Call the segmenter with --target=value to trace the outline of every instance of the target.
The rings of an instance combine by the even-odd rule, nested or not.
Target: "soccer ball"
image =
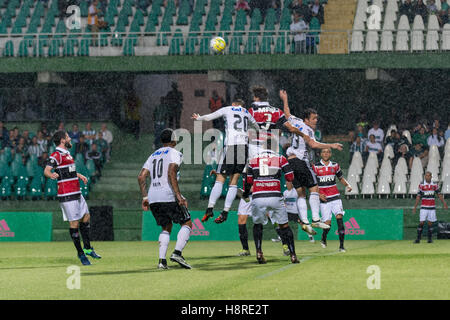
[[[210,48],[213,52],[217,53],[221,53],[225,50],[226,46],[226,44],[225,40],[221,37],[214,37],[210,42]]]

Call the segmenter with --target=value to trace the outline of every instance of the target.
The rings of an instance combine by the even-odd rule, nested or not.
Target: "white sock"
[[[309,222],[307,214],[307,203],[305,198],[303,197],[299,197],[297,200],[297,206],[299,213],[300,219],[303,223],[308,224],[309,224]]]
[[[213,188],[212,188],[209,199],[208,208],[213,208],[220,197],[222,193],[223,183],[223,182],[216,181]]]
[[[167,253],[168,247],[170,240],[170,236],[169,232],[165,231],[162,231],[159,236],[159,259],[166,259],[166,255]]]
[[[311,192],[310,195],[309,199],[309,203],[311,208],[312,214],[312,220],[315,221],[320,221],[319,211],[320,209],[320,202],[319,193],[315,192]]]
[[[185,225],[183,225],[179,231],[177,235],[177,241],[175,246],[175,250],[182,252],[188,241],[190,236],[191,230],[191,228]]]
[[[229,211],[235,198],[236,198],[237,190],[237,186],[235,185],[230,185],[226,196],[224,208],[224,211]]]

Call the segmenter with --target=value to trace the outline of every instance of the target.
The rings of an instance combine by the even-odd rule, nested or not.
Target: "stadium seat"
[[[442,39],[441,50],[444,51],[449,51],[450,49],[450,23],[446,23],[443,27],[442,35]]]
[[[247,42],[244,49],[244,53],[247,54],[256,54],[257,52],[258,40],[257,36],[251,35],[247,38]]]
[[[424,39],[423,32],[425,28],[424,27],[422,16],[418,15],[416,15],[414,19],[414,21],[411,36],[411,50],[414,51],[423,51],[424,49]]]
[[[282,11],[280,19],[280,25],[279,30],[284,31],[288,31],[290,30],[290,26],[292,22],[292,16],[290,10],[286,7],[285,6],[282,10]]]
[[[392,31],[383,31],[382,34],[381,38],[380,51],[391,52],[392,52],[394,48],[393,45],[393,41],[394,39]]]
[[[215,182],[215,175],[210,175],[211,170],[216,169],[216,164],[214,163],[210,165],[206,165],[204,170],[201,188],[200,196],[205,198],[209,196],[212,188]]]
[[[29,41],[24,39],[20,42],[19,47],[18,56],[21,57],[28,57],[28,43]]]
[[[204,33],[200,40],[199,50],[199,54],[201,55],[210,54],[209,44],[212,37],[210,33]]]
[[[278,36],[276,40],[276,45],[274,50],[276,54],[285,54],[286,52],[286,37],[283,33],[282,35]]]
[[[56,198],[57,194],[57,181],[52,179],[47,178],[44,190],[44,194],[45,196],[48,200]]]
[[[439,35],[438,31],[440,28],[438,20],[436,15],[430,15],[428,19],[428,25],[426,39],[426,50],[429,51],[438,51],[439,49]]]
[[[350,51],[353,52],[362,52],[364,47],[363,46],[364,37],[363,36],[363,32],[361,31],[353,31],[352,33],[351,46]]]
[[[42,195],[42,184],[40,180],[38,179],[33,179],[33,180],[30,185],[30,195],[32,199],[33,200],[37,200],[41,199]]]
[[[2,53],[4,57],[13,57],[14,55],[14,45],[12,41],[10,40],[8,41],[7,41],[3,50],[3,53]]]
[[[194,55],[196,52],[196,47],[199,43],[197,36],[191,35],[187,38],[184,48],[185,49],[184,52],[185,55]]]
[[[188,0],[182,0],[180,7],[179,6],[178,17],[176,23],[178,25],[188,25],[189,21],[190,7]]]
[[[358,173],[358,167],[357,169],[354,165],[353,167],[349,167],[347,177],[348,179],[346,180],[353,180],[357,182],[360,182],[360,173]]]
[[[361,194],[363,197],[368,196],[373,197],[375,191],[374,188],[374,181],[373,181],[369,179],[363,179],[362,183]]]
[[[393,188],[393,193],[395,196],[396,198],[398,195],[402,195],[405,196],[407,192],[406,183],[406,181],[402,181],[398,180],[400,181],[395,182],[394,189]]]
[[[441,190],[442,194],[446,195],[450,195],[450,176],[447,176],[443,182]]]
[[[395,155],[394,156],[394,151],[391,145],[387,144],[384,150],[384,156],[386,156],[390,159],[393,159]]]
[[[348,196],[357,196],[359,193],[358,187],[358,183],[356,181],[352,180],[347,180],[348,182],[352,187],[352,191],[349,192],[346,187],[345,191],[345,195]]]
[[[378,194],[380,198],[381,196],[382,195],[390,195],[391,192],[390,187],[390,183],[384,179],[382,179],[378,181],[377,191],[377,195]]]
[[[410,28],[408,19],[406,15],[402,15],[400,18],[399,23],[397,27],[396,43],[395,50],[399,52],[405,51],[409,51],[409,32]]]
[[[378,169],[379,165],[378,160],[377,153],[373,152],[369,152],[369,155],[366,163],[366,167],[368,166],[372,166]]]
[[[242,36],[233,36],[230,43],[229,49],[229,53],[232,54],[241,54],[241,47],[243,40],[242,41]]]
[[[271,54],[272,50],[273,39],[272,36],[264,35],[262,39],[261,44],[259,47],[259,53],[262,54]]]
[[[351,164],[353,164],[360,168],[364,167],[363,166],[363,161],[361,153],[358,151],[354,153],[352,159]]]
[[[437,146],[435,145],[433,145],[429,147],[429,159],[432,161],[436,160],[439,161],[441,160],[439,150]]]
[[[397,172],[398,174],[407,175],[408,173],[408,169],[407,164],[405,158],[401,157],[399,158],[394,170],[394,176]]]
[[[7,179],[3,179],[0,185],[0,196],[2,199],[3,200],[9,199],[12,193],[12,186],[9,180]]]

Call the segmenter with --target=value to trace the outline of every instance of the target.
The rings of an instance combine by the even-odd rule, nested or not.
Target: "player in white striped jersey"
[[[226,135],[224,145],[224,149],[220,158],[216,172],[217,174],[215,184],[211,191],[207,208],[202,220],[203,223],[213,216],[213,210],[216,203],[222,193],[223,186],[227,176],[230,176],[229,188],[225,200],[224,208],[219,217],[215,219],[216,224],[226,221],[228,213],[237,194],[237,185],[239,177],[244,170],[248,157],[248,130],[251,125],[256,131],[260,129],[253,117],[244,107],[243,101],[234,101],[231,106],[223,107],[213,113],[202,116],[194,113],[191,118],[198,121],[209,121],[223,117],[225,124]]]
[[[187,202],[180,192],[177,178],[183,155],[174,148],[176,144],[176,140],[172,129],[164,129],[161,134],[161,140],[163,147],[155,151],[146,161],[138,177],[138,181],[143,199],[142,202],[142,209],[147,211],[150,209],[158,225],[162,227],[162,231],[159,237],[159,269],[168,269],[166,258],[167,251],[170,240],[170,234],[174,223],[180,224],[181,228],[178,233],[174,251],[169,260],[176,262],[186,269],[191,269],[191,267],[184,259],[182,252],[188,241],[192,230],[192,224],[190,215],[187,209]],[[148,192],[146,189],[146,178],[150,176],[151,182]]]
[[[306,192],[305,188],[309,188],[310,194],[309,201],[312,213],[312,227],[326,229],[331,227],[322,222],[319,215],[320,203],[318,183],[315,175],[311,167],[310,161],[311,149],[323,149],[327,148],[336,149],[342,152],[342,145],[338,143],[330,144],[319,143],[315,139],[314,132],[318,119],[317,111],[313,109],[305,109],[303,116],[303,120],[291,115],[286,91],[280,90],[280,96],[284,105],[284,112],[290,123],[311,138],[306,142],[301,136],[293,135],[291,145],[287,151],[288,160],[294,172],[294,179],[293,184],[299,196],[297,202],[300,212],[301,220],[303,224],[302,228],[306,229],[308,233],[311,233],[308,219],[306,214],[306,210],[300,208],[307,208],[306,203]]]

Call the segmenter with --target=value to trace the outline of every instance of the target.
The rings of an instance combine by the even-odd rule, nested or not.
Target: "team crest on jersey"
[[[71,155],[67,155],[67,159],[70,160],[72,160],[73,159]]]

